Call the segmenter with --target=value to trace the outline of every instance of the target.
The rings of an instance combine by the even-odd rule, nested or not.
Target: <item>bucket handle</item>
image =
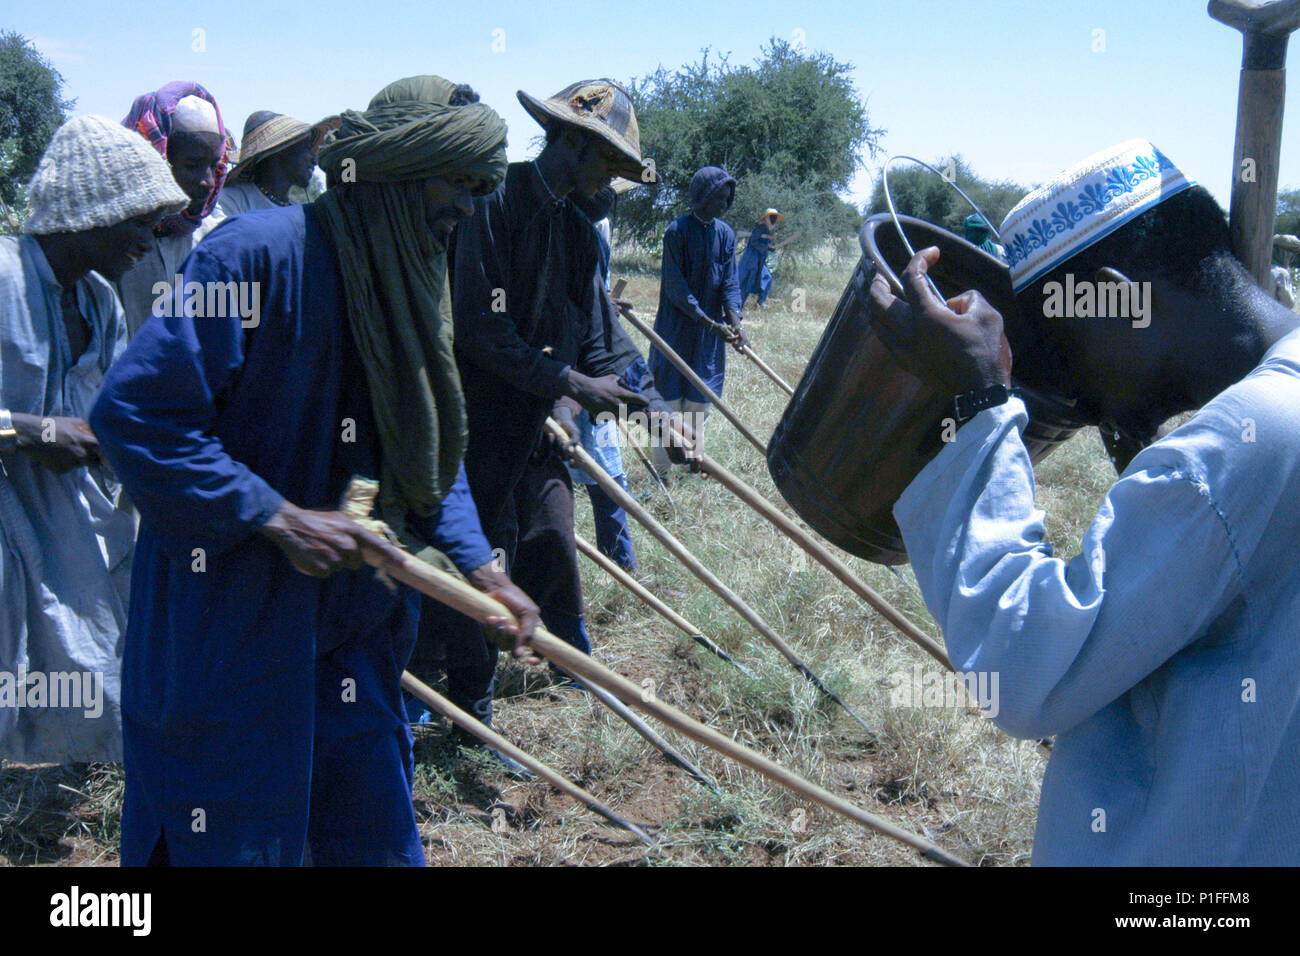
[[[916,254],[901,226],[889,186],[889,167],[896,161],[905,160],[921,166],[937,175],[955,189],[975,211],[988,227],[996,241],[1000,244],[1000,234],[977,204],[957,185],[955,181],[931,165],[914,157],[898,154],[889,158],[884,165],[882,173],[885,195],[891,217],[900,238],[911,260]],[[928,273],[926,278],[933,290],[943,302],[947,302],[948,297],[944,296]]]

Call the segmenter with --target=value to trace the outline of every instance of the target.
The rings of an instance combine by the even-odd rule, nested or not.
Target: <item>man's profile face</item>
[[[487,185],[479,177],[463,174],[452,174],[424,180],[424,188],[426,203],[426,223],[440,238],[446,238],[459,222],[473,215],[473,195]]]
[[[176,184],[190,197],[191,201],[187,211],[193,215],[199,215],[216,183],[216,172],[224,151],[224,140],[217,133],[177,131],[168,140],[168,158]]]
[[[315,165],[315,155],[312,148],[310,136],[306,136],[265,160],[268,165],[272,164],[282,170],[291,184],[305,189],[310,182]]]
[[[149,251],[153,238],[153,229],[162,217],[162,209],[109,226],[99,227],[82,234],[86,261],[90,268],[109,280],[117,280]]]
[[[586,198],[590,198],[603,188],[609,186],[615,176],[627,166],[628,160],[620,151],[600,137],[588,133],[579,158],[579,166],[575,190]]]

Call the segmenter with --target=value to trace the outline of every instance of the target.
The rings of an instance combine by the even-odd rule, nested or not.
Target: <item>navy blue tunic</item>
[[[91,416],[92,428],[142,515],[122,669],[126,778],[121,859],[125,865],[144,864],[162,834],[172,864],[299,864],[309,843],[314,863],[423,863],[411,802],[411,741],[397,683],[415,639],[418,602],[415,592],[389,589],[367,568],[319,580],[299,573],[258,530],[287,500],[302,508],[335,509],[352,474],[377,475],[380,454],[365,376],[350,339],[335,252],[309,207],[291,207],[237,216],[212,233],[185,261],[184,282],[258,282],[260,322],[244,330],[239,315],[151,317],[110,372]],[[491,559],[462,471],[456,487],[432,518],[407,517],[411,525],[467,571]]]
[[[697,306],[715,321],[724,322],[723,302],[739,314],[741,305],[735,256],[735,236],[731,227],[717,218],[707,225],[691,213],[672,221],[665,233],[661,275],[660,300],[654,328],[704,381],[714,393],[720,394],[723,386],[726,342],[696,316]],[[651,349],[649,366],[658,390],[666,400],[686,399],[697,402],[710,401],[685,380],[677,369],[655,350]]]

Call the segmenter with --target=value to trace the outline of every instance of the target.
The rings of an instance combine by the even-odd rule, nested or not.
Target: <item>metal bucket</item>
[[[859,232],[862,257],[768,446],[767,461],[775,485],[792,508],[820,534],[850,553],[879,564],[903,564],[908,558],[891,510],[903,491],[944,445],[945,419],[951,419],[953,395],[937,392],[900,367],[872,327],[867,295],[873,277],[879,270],[900,294],[899,277],[910,259],[890,215],[870,217]],[[1009,273],[1005,263],[953,234],[918,219],[900,216],[898,221],[915,249],[937,245],[942,255],[930,273],[939,289],[949,296],[975,288],[1005,317],[1009,339],[1019,325]],[[1017,381],[1031,418],[1023,438],[1033,461],[1039,461],[1086,423],[1072,414],[1068,404],[1030,391]]]

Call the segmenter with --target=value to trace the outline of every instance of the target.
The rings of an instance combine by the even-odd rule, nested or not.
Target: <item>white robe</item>
[[[121,760],[120,667],[135,530],[134,510],[106,465],[82,467],[56,475],[21,450],[0,455],[0,757],[25,763]],[[127,347],[124,312],[110,284],[92,271],[77,283],[77,302],[92,331],[85,353],[73,364],[62,315],[61,290],[37,241],[32,236],[0,237],[0,405],[17,414],[87,418],[109,364]],[[39,699],[34,692],[38,682],[46,688]]]

